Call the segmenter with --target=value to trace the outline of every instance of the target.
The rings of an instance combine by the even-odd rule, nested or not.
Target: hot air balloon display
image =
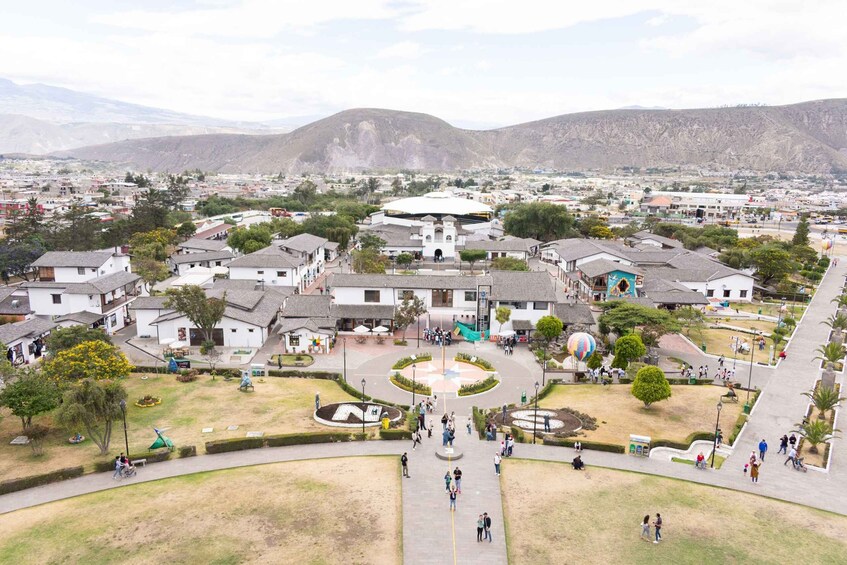
[[[567,348],[570,354],[579,361],[584,361],[592,355],[596,348],[596,343],[594,338],[589,333],[579,332],[574,334],[568,339]]]
[[[829,251],[833,246],[833,241],[830,239],[823,239],[821,243],[822,250],[825,252],[825,251]]]

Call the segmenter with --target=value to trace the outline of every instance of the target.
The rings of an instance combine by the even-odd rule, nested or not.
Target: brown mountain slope
[[[131,163],[139,167],[166,170],[193,168],[230,172],[336,172],[363,169],[393,169],[448,170],[475,167],[541,166],[562,169],[668,166],[704,166],[740,169],[821,172],[847,168],[847,100],[837,99],[774,107],[748,107],[686,110],[621,110],[570,114],[490,131],[465,131],[429,115],[376,109],[348,110],[300,128],[288,134],[259,136],[209,135],[136,140],[89,147],[63,152],[64,156]]]

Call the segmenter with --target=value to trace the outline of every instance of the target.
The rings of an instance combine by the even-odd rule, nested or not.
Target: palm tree
[[[824,346],[818,347],[815,351],[821,354],[813,359],[824,361],[833,364],[842,360],[847,354],[847,349],[844,345],[832,342]]]
[[[826,412],[837,407],[846,398],[838,396],[838,392],[833,388],[821,386],[815,390],[803,393],[804,396],[808,397],[819,412],[818,419],[824,420]]]
[[[845,293],[831,300],[832,303],[837,303],[839,309],[843,308],[847,308],[847,293]]]
[[[817,445],[824,443],[836,437],[835,433],[840,433],[839,429],[833,429],[829,423],[819,420],[807,422],[801,425],[797,425],[798,429],[792,431],[801,435],[810,446],[809,453],[818,453]]]
[[[827,320],[820,323],[827,325],[833,330],[847,330],[847,316],[839,314],[835,314],[830,316]]]

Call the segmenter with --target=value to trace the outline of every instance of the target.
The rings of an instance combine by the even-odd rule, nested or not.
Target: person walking
[[[482,542],[483,540],[485,524],[484,519],[482,514],[480,514],[477,521],[477,542]]]
[[[759,452],[759,459],[762,461],[766,460],[765,459],[765,455],[768,449],[768,445],[764,438],[763,438],[759,444],[758,446]]]
[[[409,478],[408,467],[408,459],[407,454],[405,451],[401,457],[402,475],[402,476],[408,478]]]
[[[788,439],[787,435],[783,435],[781,439],[780,440],[780,448],[778,452],[778,454],[787,454],[787,449],[789,440]]]
[[[449,470],[445,474],[444,478],[445,482],[445,488],[448,493],[451,489],[451,485],[452,477]]]
[[[653,543],[658,544],[662,539],[661,532],[662,524],[662,520],[661,515],[657,512],[656,517],[654,523],[655,539]]]
[[[788,456],[784,464],[785,466],[790,460],[795,465],[797,454],[796,448],[792,445],[789,450],[788,452]]]
[[[760,463],[756,462],[751,465],[750,472],[751,479],[753,483],[757,483],[758,482],[759,472]]]
[[[469,417],[466,424],[467,434],[470,436],[472,433],[472,427],[471,420]]]
[[[501,456],[500,456],[499,452],[495,452],[494,459],[494,460],[495,473],[498,477],[500,474]]]
[[[544,418],[544,431],[548,433],[551,431],[550,420],[550,415],[545,413]]]
[[[490,543],[493,541],[491,532],[491,528],[492,522],[490,516],[486,513],[483,514],[484,522],[484,531],[485,537]]]
[[[797,438],[793,432],[792,434],[789,438],[789,444],[791,448],[794,448],[797,442]]]
[[[413,452],[416,448],[416,445],[421,444],[422,444],[420,430],[419,428],[414,432],[413,437]]]
[[[120,479],[121,471],[123,467],[123,465],[120,459],[120,456],[116,456],[115,461],[115,470],[113,475],[113,479],[118,480]]]
[[[450,489],[449,492],[450,510],[455,512],[456,508],[457,493],[455,489]]]
[[[650,530],[650,525],[649,521],[651,516],[649,515],[645,515],[641,524],[641,539],[642,539],[648,542],[651,541]]]
[[[455,484],[455,488],[458,493],[461,494],[461,490],[462,472],[457,466],[453,473],[454,480]]]

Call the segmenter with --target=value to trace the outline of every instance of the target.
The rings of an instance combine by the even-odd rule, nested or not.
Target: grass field
[[[584,472],[573,472],[567,464],[510,460],[503,465],[502,483],[510,563],[517,565],[543,563],[615,564],[792,563],[843,563],[847,544],[842,532],[847,531],[847,517],[747,494],[663,478],[590,467]],[[649,513],[654,520],[657,511],[663,516],[663,542],[658,545],[639,540],[641,519]]]
[[[173,375],[151,375],[145,380],[135,373],[124,381],[128,392],[127,408],[130,454],[144,453],[156,438],[152,427],[169,428],[166,435],[172,439],[177,447],[195,445],[200,453],[205,441],[244,436],[247,431],[262,431],[267,434],[328,430],[313,420],[315,392],[319,392],[323,404],[353,399],[331,381],[315,379],[267,378],[263,384],[254,380],[255,392],[245,393],[237,391],[238,381],[225,381],[219,377],[214,381],[207,375],[201,375],[198,380],[190,383],[178,383]],[[101,459],[98,448],[88,438],[82,445],[70,445],[67,440],[73,433],[53,425],[49,415],[34,419],[51,427],[51,435],[44,441],[45,455],[36,458],[29,447],[8,445],[12,438],[21,434],[20,419],[6,414],[0,422],[0,479],[32,475],[60,468],[89,464]],[[123,424],[119,422],[113,427],[111,447],[112,457],[124,449]],[[163,398],[162,404],[149,408],[134,407],[134,401],[147,394]],[[239,425],[238,431],[226,431],[229,425]],[[201,430],[208,427],[214,428],[214,432],[203,434]]]
[[[402,563],[400,464],[396,458],[367,457],[282,463],[199,474],[133,485],[0,515],[0,563],[17,565],[27,563],[105,564],[120,563],[286,563],[309,564],[342,563]]]
[[[724,324],[740,328],[751,330],[757,330],[762,331],[768,334],[776,327],[776,323],[774,322],[763,320],[735,319],[731,319],[727,322],[725,318],[711,318],[707,320],[710,324]],[[749,340],[751,334],[746,334],[740,337]]]
[[[697,334],[693,334],[692,340],[698,346],[704,341],[706,344],[706,352],[715,355],[724,355],[728,361],[728,364],[731,368],[731,361],[733,357],[733,352],[731,348],[732,338],[734,335],[740,337],[743,343],[745,340],[750,345],[752,335],[726,329],[704,329],[702,332],[702,342]],[[755,362],[768,363],[770,354],[770,347],[773,343],[770,339],[766,339],[766,344],[764,350],[759,350],[758,346],[754,347],[753,357]],[[749,362],[750,358],[750,351],[745,354],[738,352],[738,358],[743,359]],[[710,376],[714,376],[717,366],[717,362],[710,364]],[[785,344],[784,340],[780,345],[780,350]],[[775,356],[779,353],[777,349]]]
[[[762,315],[777,317],[779,316],[780,303],[742,303],[730,303],[733,309],[737,308],[741,311],[757,314],[761,310]],[[786,311],[788,315],[794,317],[799,320],[806,308],[806,304],[798,302],[792,306],[791,300],[786,302],[787,309]],[[792,307],[794,313],[792,316]]]
[[[670,399],[654,404],[647,408],[630,394],[631,385],[561,385],[539,403],[541,407],[558,408],[570,407],[597,419],[598,429],[583,432],[586,440],[623,445],[628,442],[630,434],[646,435],[654,439],[682,441],[691,433],[699,431],[707,432],[714,429],[716,411],[715,407],[720,396],[726,392],[726,388],[707,385],[696,386],[682,385],[672,385],[672,395]],[[723,430],[730,430],[742,409],[742,403],[725,403],[721,413],[721,421],[725,423]]]

